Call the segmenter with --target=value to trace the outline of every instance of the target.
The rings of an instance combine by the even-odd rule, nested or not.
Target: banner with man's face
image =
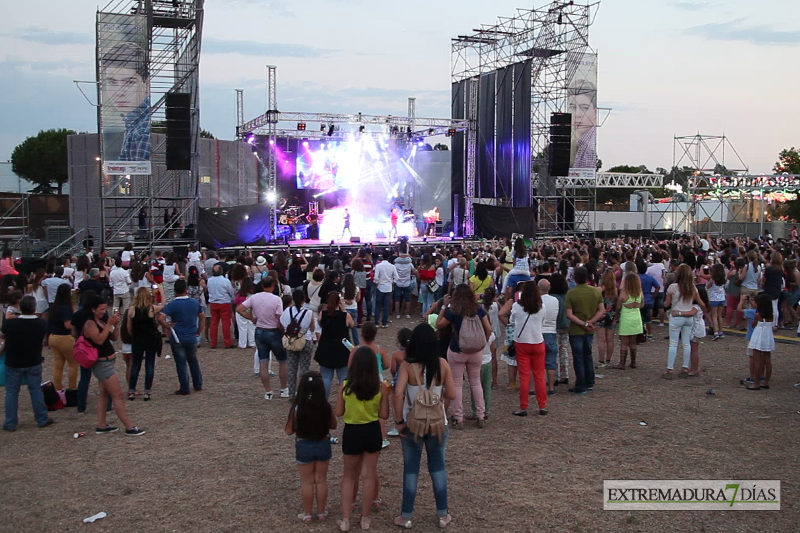
[[[586,53],[583,57],[575,74],[568,87],[568,110],[572,115],[572,142],[570,176],[585,176],[591,171],[592,177],[596,170],[597,155],[596,149],[597,109],[597,54]]]
[[[150,88],[148,66],[148,41],[146,19],[144,15],[98,13],[97,36],[98,65],[100,105],[100,132],[102,140],[102,154],[104,173],[108,175],[151,175]]]

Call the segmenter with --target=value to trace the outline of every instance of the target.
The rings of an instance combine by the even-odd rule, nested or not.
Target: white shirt
[[[542,321],[542,333],[550,333],[554,334],[557,333],[557,322],[559,311],[559,301],[555,297],[548,294],[542,294],[542,301],[545,315]]]
[[[194,252],[189,252],[188,257],[189,262],[199,262],[201,258],[201,254],[198,250]]]
[[[708,241],[705,239],[701,238],[700,241],[702,248],[704,251],[708,251],[710,249],[710,245]]]
[[[62,277],[62,278],[69,279],[73,278],[75,271],[76,270],[70,267],[63,267],[64,271]]]
[[[180,278],[175,274],[176,270],[176,264],[173,263],[172,265],[165,265],[163,273],[163,281],[167,283],[174,282]]]
[[[538,344],[544,342],[542,334],[542,324],[545,313],[545,309],[540,309],[538,313],[534,314],[528,314],[521,305],[515,302],[512,307],[510,318],[509,322],[515,326],[514,341],[518,343],[531,344]]]
[[[130,286],[132,282],[131,278],[127,270],[114,266],[109,273],[109,283],[113,289],[114,295],[122,295],[130,293]]]
[[[661,285],[660,292],[664,292],[665,278],[665,269],[663,263],[655,263],[647,268],[646,274],[651,276]]]
[[[442,267],[440,267],[436,269],[435,275],[435,279],[436,283],[440,286],[444,285],[444,271]]]
[[[284,310],[280,318],[280,323],[286,328],[290,325],[293,316],[297,320],[299,320],[299,324],[307,342],[311,342],[313,339],[313,334],[310,330],[314,314],[311,310],[304,308],[298,312],[296,306],[292,305]],[[300,320],[300,316],[302,316],[302,320]]]
[[[133,251],[123,250],[121,254],[121,260],[124,264],[126,262],[130,262],[131,258],[133,255]]]
[[[496,341],[496,336],[494,332],[492,332],[487,342],[487,343],[482,352],[482,365],[491,363],[492,359],[491,346]]]
[[[374,268],[374,282],[377,286],[378,290],[383,293],[388,293],[392,291],[393,285],[397,280],[398,276],[395,266],[388,261],[383,260]]]

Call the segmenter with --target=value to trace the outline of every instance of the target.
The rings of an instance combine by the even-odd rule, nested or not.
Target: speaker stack
[[[191,93],[167,93],[165,102],[166,108],[166,132],[167,137],[166,148],[166,162],[167,170],[191,170]]]
[[[571,113],[552,113],[551,118],[549,156],[549,175],[555,177],[565,177],[569,175],[571,144],[571,131],[572,117]]]

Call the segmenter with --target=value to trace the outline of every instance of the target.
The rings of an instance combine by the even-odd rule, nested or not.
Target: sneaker
[[[269,370],[268,374],[272,377],[277,376],[277,374],[271,370]]]
[[[273,392],[271,391],[267,392],[265,392],[264,397],[264,399],[268,401],[272,400],[273,396]]]
[[[478,420],[477,423],[477,427],[481,429],[483,429],[485,426],[485,420]]]
[[[545,409],[540,409],[538,414],[542,416],[547,415],[548,411]]]
[[[548,396],[551,396],[556,394],[556,390],[552,390],[548,391]]]
[[[387,436],[395,437],[400,435],[399,431],[396,429],[392,429],[387,432]]]
[[[653,335],[646,335],[647,340],[653,341],[652,340],[654,339]]]
[[[742,385],[754,383],[754,379],[750,377],[748,377],[740,381],[740,385],[741,383]]]
[[[795,384],[794,387],[800,389],[800,382],[799,382]]]
[[[47,421],[43,424],[38,426],[40,428],[44,428],[49,426],[55,424],[55,420],[53,418],[49,417],[48,417]]]
[[[396,319],[398,320],[402,317],[399,315],[400,314],[396,315]]]
[[[380,327],[382,328],[387,328],[389,327],[388,324],[385,324]]]
[[[337,437],[330,437],[330,443],[333,444],[339,444],[339,438]]]
[[[390,444],[390,441],[388,440],[383,440],[382,443],[382,449],[383,449],[387,448]]]
[[[254,375],[254,377],[259,378],[260,376],[260,372],[255,372]]]
[[[569,388],[571,389],[568,389],[568,392],[576,394],[585,394],[588,392],[585,390],[573,388]]]
[[[119,427],[111,426],[112,425],[108,425],[104,428],[96,428],[96,434],[104,434],[113,433],[119,431]]]
[[[137,436],[144,435],[145,431],[135,426],[134,427],[125,431],[125,435],[133,436]]]
[[[288,398],[290,397],[288,388],[284,389],[281,389],[280,394],[280,398]]]
[[[190,394],[190,392],[183,392],[179,390],[178,390],[174,392],[174,395],[185,396],[191,395]]]
[[[409,319],[412,317],[408,314],[406,314],[405,317],[405,319]]]
[[[527,410],[520,410],[512,412],[512,415],[520,417],[526,417],[528,414]]]

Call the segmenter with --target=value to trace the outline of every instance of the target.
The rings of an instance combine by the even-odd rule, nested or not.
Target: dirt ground
[[[746,532],[761,531],[798,531],[800,392],[791,386],[800,379],[797,346],[779,344],[773,356],[774,373],[771,391],[744,391],[738,380],[746,375],[745,339],[729,337],[713,343],[709,338],[701,347],[702,377],[668,382],[659,378],[667,358],[666,328],[655,328],[656,340],[640,347],[638,370],[601,370],[595,390],[584,396],[570,396],[563,385],[549,401],[547,416],[512,417],[518,396],[507,389],[506,366],[501,362],[500,388],[493,390],[492,415],[483,431],[468,422],[465,431],[451,431],[447,455],[450,510],[455,531],[661,532],[668,531]],[[15,433],[0,432],[0,531],[126,531],[171,532],[270,531],[295,532],[336,530],[342,465],[341,451],[336,445],[328,476],[330,518],[326,523],[300,524],[295,517],[302,507],[292,438],[282,432],[288,409],[288,400],[264,401],[261,382],[252,375],[252,350],[209,350],[204,344],[199,352],[206,390],[186,397],[170,395],[178,387],[173,360],[158,359],[153,401],[125,401],[133,422],[147,430],[146,436],[95,435],[95,385],[91,389],[88,414],[82,415],[69,408],[52,414],[58,424],[45,429],[36,429],[26,390],[20,396],[20,423]],[[603,479],[778,479],[782,480],[781,512],[604,512],[601,504]],[[402,486],[402,453],[395,438],[379,459],[383,507],[372,516],[373,531],[396,531],[391,521],[399,514]],[[424,462],[414,520],[415,531],[435,531],[434,501]],[[389,330],[379,330],[379,344],[394,346],[396,328],[416,323],[396,319]],[[81,520],[103,510],[109,517],[85,526]],[[46,353],[45,378],[52,375],[52,361]],[[73,439],[75,431],[87,431],[87,437]],[[116,371],[124,375],[124,363],[119,358]]]

